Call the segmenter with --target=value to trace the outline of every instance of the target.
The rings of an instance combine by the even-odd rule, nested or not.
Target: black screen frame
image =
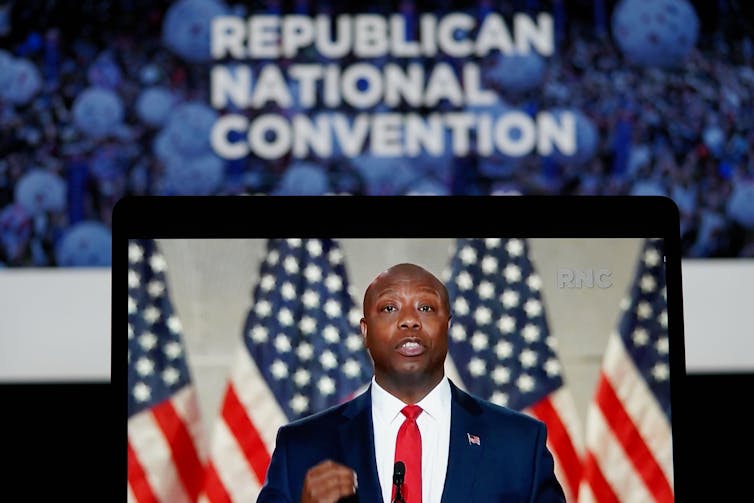
[[[688,454],[690,448],[685,426],[688,422],[681,266],[680,220],[678,208],[671,198],[660,196],[279,196],[254,195],[250,196],[131,196],[119,200],[113,211],[112,280],[112,342],[111,379],[118,446],[113,487],[112,501],[126,501],[127,487],[127,390],[127,336],[127,245],[129,239],[210,238],[405,238],[490,237],[551,238],[660,238],[664,239],[668,322],[673,448],[673,462],[675,502],[690,501]]]

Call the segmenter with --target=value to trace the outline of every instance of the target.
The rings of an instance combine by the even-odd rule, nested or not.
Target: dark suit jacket
[[[543,423],[524,414],[483,401],[461,390],[451,382],[451,416],[449,457],[442,499],[443,503],[514,503],[518,502],[561,503],[565,501],[561,487],[555,477],[552,456],[546,447],[546,429]],[[357,474],[358,488],[356,497],[348,500],[363,503],[383,503],[376,465],[371,409],[371,389],[350,401],[314,415],[293,422],[280,428],[265,483],[256,503],[299,502],[306,470],[325,459],[330,459],[354,469]],[[469,441],[468,434],[479,437],[479,446]]]

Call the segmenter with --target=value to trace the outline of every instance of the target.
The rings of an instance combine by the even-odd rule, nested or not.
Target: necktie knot
[[[407,419],[415,421],[418,416],[423,410],[420,406],[416,405],[406,405],[401,411],[402,413]]]

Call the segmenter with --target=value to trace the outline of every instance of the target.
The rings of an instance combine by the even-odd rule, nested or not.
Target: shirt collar
[[[387,423],[392,423],[399,415],[401,422],[403,419],[401,411],[406,404],[380,386],[373,376],[372,381],[372,401],[373,407],[381,420]],[[447,376],[443,376],[441,380],[422,400],[417,403],[427,415],[439,421],[443,417],[448,414],[451,395],[450,388]]]

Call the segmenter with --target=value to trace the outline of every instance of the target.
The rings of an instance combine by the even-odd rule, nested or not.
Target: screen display
[[[684,257],[751,257],[754,253],[754,173],[752,169],[752,8],[744,2],[605,0],[416,1],[374,2],[362,9],[354,2],[297,0],[246,2],[211,0],[66,2],[36,0],[0,3],[0,264],[10,268],[110,266],[112,205],[126,195],[336,194],[389,195],[583,194],[671,196],[681,211],[682,250]]]
[[[338,403],[363,390],[373,371],[358,328],[364,290],[378,273],[397,263],[415,262],[439,277],[449,291],[452,315],[445,374],[458,386],[480,397],[537,417],[547,424],[558,477],[570,502],[595,500],[607,490],[622,499],[646,501],[680,497],[683,490],[678,478],[680,448],[673,441],[679,415],[673,415],[684,373],[681,320],[668,315],[668,280],[663,240],[641,237],[523,237],[303,238],[295,237],[262,239],[172,237],[119,241],[116,246],[128,247],[128,350],[113,356],[121,371],[128,367],[127,384],[119,375],[117,388],[128,392],[128,483],[122,487],[132,499],[146,493],[204,495],[220,489],[234,498],[254,499],[263,481],[278,426]],[[177,447],[164,432],[177,429],[186,433]],[[115,325],[114,341],[126,339],[126,326]],[[125,267],[120,268],[114,286],[125,289]],[[212,473],[199,476],[203,459],[210,463]],[[636,456],[642,456],[641,471],[634,464]],[[117,319],[124,321],[125,301]]]

